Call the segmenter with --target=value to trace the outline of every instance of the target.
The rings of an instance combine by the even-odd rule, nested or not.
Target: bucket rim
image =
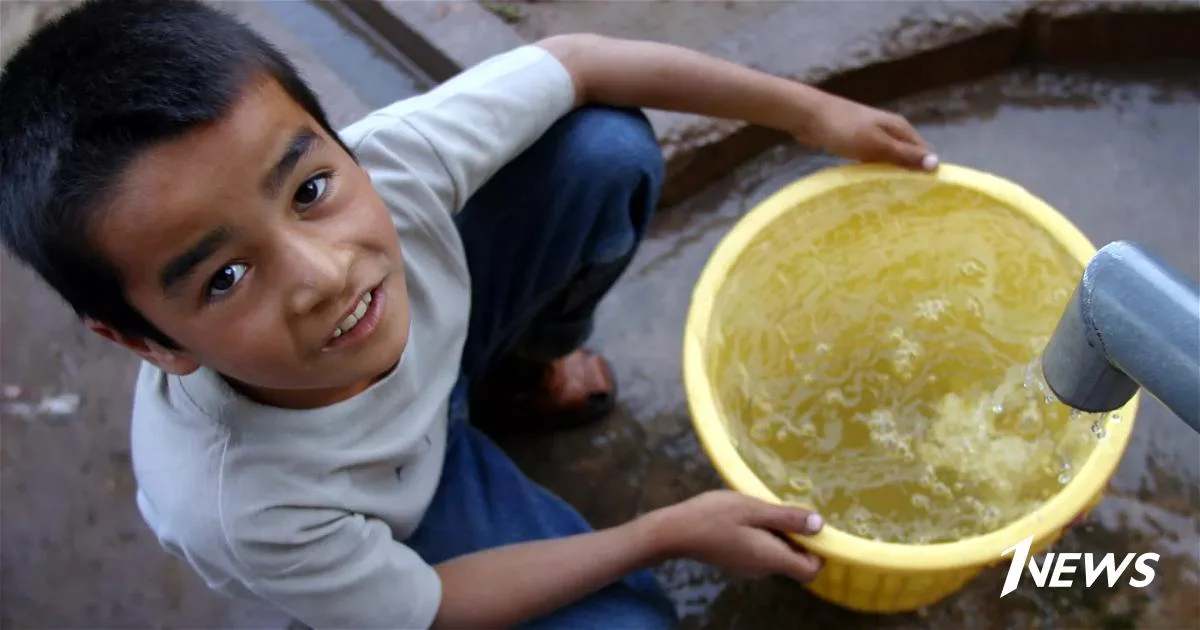
[[[703,268],[693,290],[685,322],[682,352],[683,383],[691,421],[699,441],[717,472],[732,489],[775,505],[783,502],[750,469],[736,449],[719,411],[716,395],[707,374],[703,343],[716,297],[737,260],[763,229],[794,207],[833,190],[870,181],[901,180],[932,181],[965,188],[989,197],[1033,222],[1084,267],[1098,250],[1077,226],[1043,200],[1008,179],[958,164],[944,163],[931,173],[886,164],[852,163],[825,168],[793,181],[750,209],[721,239]],[[1120,462],[1135,425],[1141,391],[1119,410],[1123,422],[1108,426],[1106,439],[1098,442],[1076,475],[1063,489],[1035,510],[999,529],[956,541],[926,544],[893,543],[862,538],[827,523],[816,536],[791,535],[797,542],[823,558],[845,564],[905,572],[939,572],[989,566],[1011,560],[1010,548],[1030,536],[1036,544],[1057,538],[1070,522],[1089,509],[1095,499],[1101,496]]]

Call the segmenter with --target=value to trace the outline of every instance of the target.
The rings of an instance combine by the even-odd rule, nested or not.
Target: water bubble
[[[992,412],[998,415],[1004,413],[1004,408],[1002,404],[998,403],[992,406]]]
[[[848,402],[843,391],[839,388],[834,388],[826,391],[823,397],[825,403],[830,404],[838,403],[844,405]]]
[[[845,514],[845,518],[848,524],[848,528],[857,535],[866,537],[870,535],[870,529],[869,525],[870,515],[864,506],[856,505],[849,508]]]
[[[973,297],[971,297],[966,299],[966,309],[968,313],[974,317],[982,317],[982,307],[979,301]]]
[[[945,498],[949,498],[953,496],[950,490],[944,483],[938,482],[933,485],[932,489],[932,493],[936,496]]]
[[[1120,414],[1114,411],[1110,416],[1110,422],[1114,424],[1119,424],[1121,420]]]
[[[938,481],[935,475],[931,472],[926,471],[919,479],[917,483],[921,486],[927,488],[932,488]]]
[[[794,475],[789,480],[789,486],[798,492],[804,494],[806,494],[811,491],[812,487],[810,480],[802,475]]]
[[[787,427],[781,427],[776,433],[776,440],[780,442],[784,442],[788,439],[789,433]]]
[[[818,343],[815,347],[815,351],[819,354],[825,354],[831,351],[832,347],[830,343],[821,342],[823,343]]]
[[[1062,471],[1058,477],[1058,482],[1064,485],[1070,482],[1071,478],[1071,475],[1069,471]]]
[[[939,299],[924,300],[916,305],[916,316],[931,321],[937,321],[947,308],[948,304],[945,300]]]
[[[1106,437],[1106,431],[1099,420],[1092,424],[1091,431],[1095,437],[1102,440]]]
[[[807,372],[802,378],[802,382],[807,385],[813,384],[816,380],[813,374]]]
[[[1050,395],[1049,393],[1045,395],[1044,400],[1045,404],[1049,405],[1055,403],[1055,398],[1051,393]]]
[[[1021,412],[1018,425],[1018,431],[1026,435],[1032,435],[1038,433],[1041,427],[1041,417],[1035,405],[1029,405]]]
[[[960,264],[959,268],[960,272],[964,277],[977,278],[986,275],[987,269],[981,262],[971,259]]]
[[[751,438],[759,442],[766,442],[769,438],[773,423],[768,419],[762,419],[757,421],[751,426],[750,433]]]

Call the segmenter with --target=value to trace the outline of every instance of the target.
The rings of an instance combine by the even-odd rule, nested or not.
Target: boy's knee
[[[631,190],[647,187],[656,200],[665,168],[663,155],[653,129],[645,115],[640,110],[599,106],[587,106],[570,114],[562,122],[567,141],[566,151],[571,172],[594,185],[623,187]]]

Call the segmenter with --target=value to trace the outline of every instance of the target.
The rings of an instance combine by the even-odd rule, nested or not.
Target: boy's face
[[[131,165],[92,233],[101,253],[122,273],[130,303],[183,349],[172,352],[144,340],[126,338],[100,323],[89,325],[173,373],[186,373],[204,365],[224,375],[237,389],[265,403],[289,407],[311,407],[334,403],[362,390],[396,364],[407,342],[409,315],[400,245],[387,210],[365,173],[276,82],[263,79],[248,86],[225,119],[145,152]]]

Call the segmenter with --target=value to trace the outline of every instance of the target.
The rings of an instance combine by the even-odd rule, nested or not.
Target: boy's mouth
[[[341,319],[328,340],[324,349],[329,350],[346,346],[365,337],[371,333],[379,323],[384,305],[383,293],[378,285],[362,295],[351,310]]]

